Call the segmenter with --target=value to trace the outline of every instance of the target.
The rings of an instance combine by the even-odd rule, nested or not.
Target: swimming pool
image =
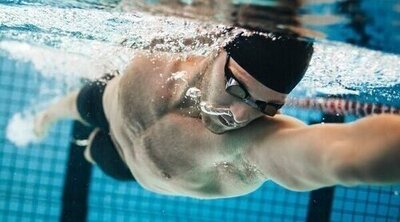
[[[51,129],[48,137],[39,143],[23,145],[29,141],[29,117],[48,102],[80,84],[78,77],[92,78],[105,70],[122,67],[132,52],[128,49],[115,47],[115,43],[133,44],[139,40],[143,45],[147,44],[144,37],[157,29],[159,35],[153,34],[154,39],[172,30],[175,36],[186,35],[190,27],[186,27],[184,22],[140,14],[130,15],[123,11],[113,12],[120,3],[115,1],[67,1],[62,3],[19,1],[0,1],[0,74],[0,164],[0,221],[59,221],[78,221],[86,217],[88,221],[304,221],[366,221],[400,221],[400,186],[373,187],[367,186],[352,188],[338,187],[311,193],[298,193],[285,190],[269,181],[256,192],[240,198],[206,201],[180,197],[161,196],[142,189],[137,184],[117,182],[107,177],[96,168],[91,168],[81,162],[80,148],[71,145],[74,124],[68,121],[61,122]],[[339,1],[340,4],[355,4],[350,6],[337,6],[350,14],[339,22],[320,25],[307,23],[309,28],[325,34],[329,40],[354,43],[354,45],[321,41],[316,48],[316,54],[308,75],[292,96],[326,96],[326,89],[339,94],[345,90],[349,98],[372,103],[383,103],[395,106],[399,104],[399,49],[399,4],[395,1]],[[355,116],[325,115],[317,110],[300,109],[288,106],[285,112],[311,123],[325,121],[353,121]],[[336,8],[334,3],[306,4],[302,9],[309,15],[328,13],[341,17],[340,11],[331,11]],[[370,20],[362,27],[347,20],[351,15],[359,19],[361,14]],[[337,65],[321,63],[329,56]],[[137,24],[150,30],[137,31],[132,24]],[[353,45],[363,46],[381,51],[373,51],[359,48]],[[273,3],[277,1],[254,1],[254,3]],[[388,12],[385,16],[380,15],[381,10]],[[202,49],[193,49],[197,53],[203,53]],[[16,127],[10,130],[10,122]]]

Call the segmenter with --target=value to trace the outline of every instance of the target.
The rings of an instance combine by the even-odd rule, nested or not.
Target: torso
[[[262,175],[249,162],[242,158],[242,152],[240,148],[240,141],[235,141],[232,146],[224,144],[224,135],[216,135],[207,130],[199,117],[199,111],[196,106],[196,99],[186,95],[187,91],[200,89],[201,71],[207,62],[207,58],[201,57],[194,57],[184,60],[172,56],[152,57],[143,54],[135,58],[122,76],[114,78],[107,87],[104,98],[105,109],[106,115],[110,123],[112,137],[121,151],[121,155],[140,184],[144,187],[155,192],[173,195],[183,195],[201,198],[213,198],[242,195],[258,188],[264,181]]]

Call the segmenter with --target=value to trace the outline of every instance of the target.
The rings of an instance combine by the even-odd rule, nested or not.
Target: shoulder
[[[296,118],[287,115],[281,114],[279,114],[272,118],[275,124],[277,124],[281,125],[283,129],[287,129],[300,127],[305,126],[305,123],[302,121]]]
[[[176,53],[160,52],[141,51],[137,51],[134,55],[125,69],[124,73],[128,73],[143,71],[145,70],[146,72],[151,71],[163,70],[170,71],[177,71],[181,69],[186,69],[190,67],[201,65],[207,57],[206,56],[192,55],[188,55]]]
[[[293,129],[302,128],[307,125],[302,121],[296,118],[286,115],[282,114],[278,114],[273,117],[264,116],[255,120],[248,126],[244,127],[247,131],[249,130],[255,132],[261,132],[265,135],[272,135],[277,134],[283,131]],[[241,130],[240,128],[239,131]]]

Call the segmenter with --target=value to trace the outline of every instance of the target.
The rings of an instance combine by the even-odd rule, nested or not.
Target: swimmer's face
[[[201,110],[202,121],[209,130],[215,133],[221,133],[246,126],[252,121],[267,114],[269,116],[275,115],[277,111],[276,105],[281,106],[285,101],[286,95],[272,90],[266,87],[256,80],[239,65],[233,58],[229,58],[226,52],[222,50],[215,59],[208,69],[203,84]],[[246,93],[244,94],[236,91],[231,91],[227,90],[226,84],[229,80],[230,76],[236,80]]]

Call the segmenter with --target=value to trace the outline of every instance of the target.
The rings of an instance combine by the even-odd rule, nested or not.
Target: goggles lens
[[[234,78],[231,78],[227,81],[226,86],[226,90],[229,94],[241,99],[246,99],[247,95],[246,91],[241,87],[240,83],[235,80]]]
[[[238,82],[231,71],[228,67],[230,56],[228,56],[226,61],[225,68],[226,85],[225,88],[226,92],[235,97],[240,99],[247,104],[252,107],[267,115],[272,116],[274,116],[283,105],[283,104],[268,103],[266,102],[253,99],[249,93],[240,82]]]

